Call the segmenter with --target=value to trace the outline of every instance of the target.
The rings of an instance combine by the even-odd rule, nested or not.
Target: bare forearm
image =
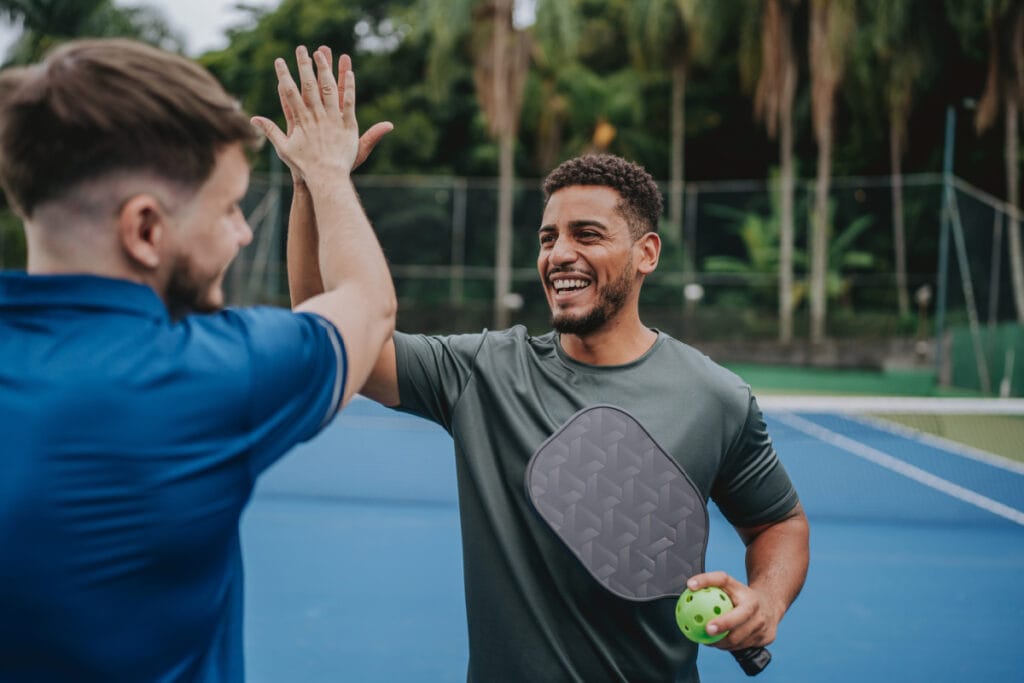
[[[386,308],[393,304],[394,294],[393,285],[381,247],[363,210],[357,193],[350,178],[337,178],[329,183],[322,183],[311,190],[311,197],[316,216],[315,223],[318,234],[318,264],[324,290],[330,291],[341,286],[355,286],[373,293],[374,298],[386,302]]]
[[[762,528],[747,537],[746,562],[748,585],[759,593],[766,602],[765,606],[780,620],[799,593],[805,580],[809,562],[809,526],[802,508],[798,506],[793,515],[782,521]]]
[[[310,193],[306,197],[299,189],[293,202],[288,253],[292,298],[297,311],[316,313],[331,323],[340,332],[345,348],[345,381],[342,404],[348,401],[369,377],[394,329],[396,305],[395,293],[381,248],[363,211],[350,177],[351,170],[389,126],[377,124],[375,133],[364,142],[359,138],[355,110],[355,78],[347,55],[339,60],[339,81],[334,82],[329,48],[318,48],[312,59],[304,45],[295,50],[302,93],[283,59],[274,60],[282,106],[288,126],[287,134],[268,118],[254,117],[253,122],[262,128],[295,177],[301,179]]]
[[[301,179],[296,179],[294,183],[293,196],[289,216],[289,223],[287,243],[287,254],[288,276],[291,305],[295,307],[310,298],[323,292],[324,288],[320,272],[319,261],[318,235],[312,198],[306,185]]]

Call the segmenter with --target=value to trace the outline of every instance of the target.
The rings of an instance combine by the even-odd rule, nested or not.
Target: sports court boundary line
[[[961,501],[985,510],[1024,527],[1024,512],[999,502],[937,476],[872,447],[863,444],[791,413],[778,413],[773,417],[793,428],[828,444],[841,449],[866,460]]]
[[[959,456],[1018,474],[1024,475],[1024,464],[1001,455],[991,453],[983,449],[963,444],[948,438],[926,432],[895,422],[890,421],[883,417],[863,415],[839,415],[845,419],[900,436],[915,440],[924,444],[944,450],[953,455]]]

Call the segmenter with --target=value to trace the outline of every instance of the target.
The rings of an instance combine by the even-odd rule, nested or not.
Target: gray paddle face
[[[676,462],[664,452],[633,416],[617,407],[601,405],[582,409],[544,443],[532,457],[526,471],[527,492],[537,511],[600,584],[623,599],[642,601],[680,595],[689,576],[702,572],[708,533],[708,515],[702,496]]]

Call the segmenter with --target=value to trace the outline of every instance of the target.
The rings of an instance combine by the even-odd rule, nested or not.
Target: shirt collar
[[[0,309],[31,308],[61,306],[123,312],[158,320],[169,320],[169,314],[164,304],[153,289],[148,286],[126,280],[90,275],[31,275],[21,272],[2,272],[0,276]]]

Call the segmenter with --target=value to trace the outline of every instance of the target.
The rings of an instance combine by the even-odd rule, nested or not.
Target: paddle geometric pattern
[[[526,474],[527,494],[541,516],[600,584],[621,598],[644,601],[681,594],[690,575],[702,572],[708,535],[708,515],[702,496],[679,466],[627,411],[601,404],[579,411],[538,449],[528,464]]]

